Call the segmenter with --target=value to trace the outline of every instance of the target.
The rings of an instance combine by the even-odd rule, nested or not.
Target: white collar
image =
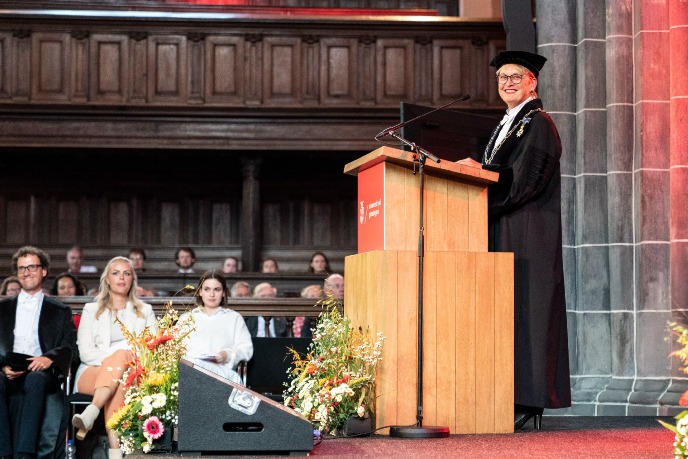
[[[24,303],[25,302],[34,302],[41,303],[43,298],[43,292],[39,290],[38,292],[32,295],[26,292],[22,289],[19,294],[17,300],[18,298],[18,302]]]
[[[529,97],[516,107],[513,109],[507,109],[506,111],[506,115],[511,118],[514,118],[523,108],[527,103],[535,99],[534,98],[533,96],[529,96]]]

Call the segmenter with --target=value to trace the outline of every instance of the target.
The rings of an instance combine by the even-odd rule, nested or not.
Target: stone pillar
[[[685,310],[688,306],[688,231],[688,206],[685,201],[688,191],[688,88],[685,81],[686,67],[688,60],[688,3],[677,0],[672,0],[669,5],[669,57],[665,65],[669,65],[670,73],[669,88],[670,92],[669,117],[670,141],[669,145],[670,219],[670,249],[671,311],[672,320],[686,324],[687,320]],[[681,362],[675,357],[672,362],[672,378],[670,387],[659,401],[661,415],[668,411],[667,406],[676,405],[681,394],[687,389],[686,375],[680,371]]]
[[[242,165],[243,178],[242,195],[241,230],[242,266],[243,271],[259,271],[259,265],[260,257],[262,236],[261,238],[262,224],[260,198],[260,183],[258,178],[261,160],[260,158],[242,158]]]

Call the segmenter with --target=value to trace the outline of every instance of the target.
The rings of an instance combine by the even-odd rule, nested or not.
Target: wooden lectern
[[[425,164],[424,224],[425,242],[423,289],[423,354],[423,425],[448,425],[452,434],[512,432],[514,415],[513,346],[513,253],[488,253],[487,220],[487,186],[498,179],[497,173],[443,161]],[[377,384],[376,425],[410,425],[416,422],[417,360],[417,310],[419,206],[419,177],[414,172],[413,153],[384,146],[345,166],[345,173],[358,176],[358,254],[345,258],[345,312],[356,326],[363,326],[372,335],[381,331],[385,337]]]

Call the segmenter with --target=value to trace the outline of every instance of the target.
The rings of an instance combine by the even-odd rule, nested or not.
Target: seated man
[[[288,336],[287,329],[287,322],[285,317],[272,317],[268,330],[266,330],[264,317],[259,316],[257,317],[250,317],[246,319],[246,324],[252,336],[257,337],[284,337]],[[254,289],[253,298],[275,298],[278,290],[269,283],[265,282],[257,285]]]
[[[195,253],[192,248],[188,247],[182,247],[177,250],[175,254],[175,263],[178,267],[178,273],[183,274],[192,274],[195,272],[193,267],[195,263]]]
[[[79,359],[76,344],[76,332],[70,308],[44,295],[41,288],[43,280],[48,274],[49,256],[35,247],[26,246],[19,249],[12,258],[12,267],[23,287],[18,296],[0,301],[0,394],[0,457],[35,458],[38,452],[38,441],[43,418],[60,413],[44,413],[46,395],[58,389],[61,382],[68,373],[73,362]],[[9,397],[16,394],[23,394],[19,414],[10,420]],[[61,437],[64,444],[64,432]]]
[[[332,274],[325,279],[323,289],[325,293],[331,293],[334,299],[344,300],[344,277],[340,274],[334,273],[336,274]]]
[[[96,273],[97,271],[96,266],[88,265],[82,265],[83,257],[83,253],[82,249],[78,246],[72,246],[68,251],[66,256],[66,260],[68,264],[68,272],[72,274],[87,273]]]

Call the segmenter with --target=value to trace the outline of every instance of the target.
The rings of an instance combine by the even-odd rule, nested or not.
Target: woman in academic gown
[[[515,328],[515,429],[521,429],[530,418],[534,418],[535,428],[539,430],[543,408],[563,408],[571,405],[566,312],[562,254],[560,158],[562,150],[557,129],[536,93],[538,73],[547,59],[536,54],[518,51],[505,51],[497,55],[490,64],[496,69],[499,94],[508,107],[507,113],[494,132],[482,157],[468,158],[460,163],[479,166],[499,172],[499,182],[489,187],[488,198],[489,250],[497,252],[513,252],[515,260],[514,324]]]

